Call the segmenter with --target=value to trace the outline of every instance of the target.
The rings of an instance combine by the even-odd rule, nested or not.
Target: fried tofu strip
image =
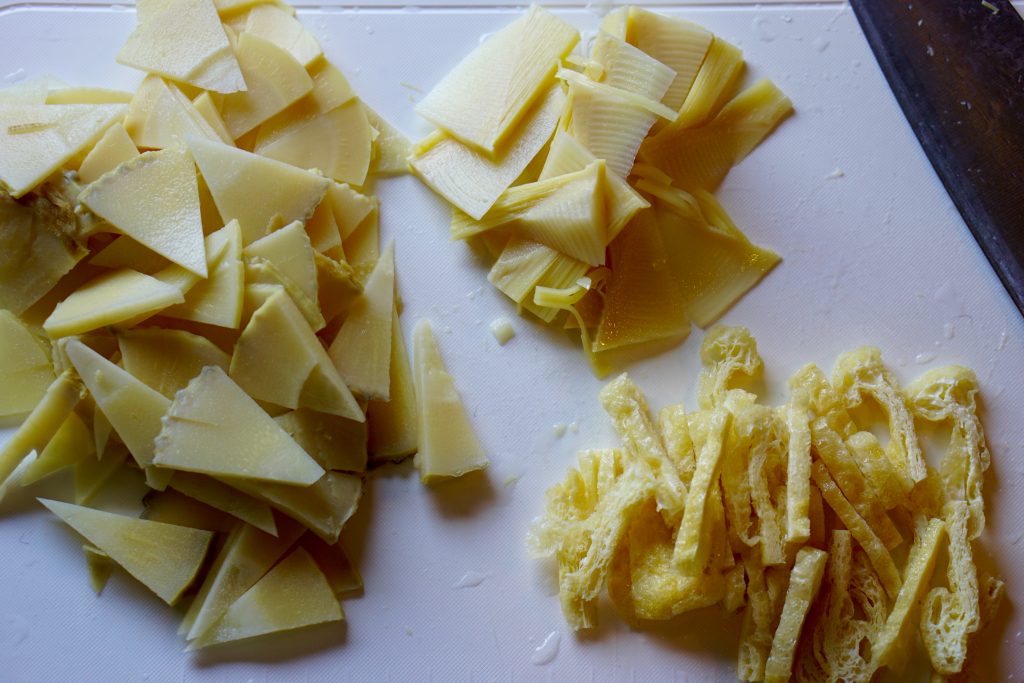
[[[813,548],[803,548],[797,554],[794,566],[790,575],[789,584],[781,616],[773,640],[769,657],[765,666],[764,677],[765,683],[784,683],[789,680],[793,665],[795,650],[805,618],[818,592],[826,563],[827,553]]]
[[[731,421],[731,414],[723,408],[715,408],[711,415],[707,437],[702,447],[686,502],[683,516],[677,536],[674,554],[674,561],[681,571],[692,575],[700,573],[706,564],[710,551],[711,542],[708,537],[708,522],[706,514],[712,490],[716,486],[719,476],[725,432]]]

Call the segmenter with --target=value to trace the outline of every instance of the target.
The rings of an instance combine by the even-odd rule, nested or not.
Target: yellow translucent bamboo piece
[[[466,57],[420,101],[416,108],[418,113],[457,139],[487,154],[495,154],[499,146],[514,129],[536,98],[550,85],[560,59],[569,53],[579,39],[578,30],[536,5],[532,5],[527,12],[489,38]]]
[[[625,40],[676,72],[675,77],[661,100],[672,109],[678,109],[688,94],[712,41],[712,34],[702,27],[680,18],[663,15],[638,7],[630,7]]]
[[[493,157],[440,132],[435,133],[416,146],[409,161],[411,168],[428,186],[466,214],[478,220],[488,212],[504,191],[508,189],[541,150],[550,138],[564,105],[565,98],[559,87],[553,86],[536,103]]]
[[[29,327],[10,311],[0,309],[0,347],[5,351],[0,356],[0,384],[5,388],[0,394],[0,424],[26,417],[41,399],[54,379],[54,373],[43,340],[35,335]]]
[[[117,55],[117,62],[145,71],[154,73],[204,89],[222,93],[230,93],[246,89],[246,83],[231,45],[222,27],[214,4],[209,0],[143,0],[135,7],[139,23]]]

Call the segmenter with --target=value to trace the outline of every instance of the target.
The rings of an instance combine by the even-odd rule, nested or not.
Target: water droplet
[[[826,180],[833,180],[841,178],[845,176],[845,172],[840,168],[837,167],[823,178]]]
[[[8,74],[3,79],[9,83],[14,83],[22,80],[26,77],[26,72],[24,68],[20,68]]]
[[[1020,631],[1017,631],[1015,635],[1015,639],[1018,644],[1024,644],[1024,632]]]
[[[405,625],[404,630],[405,635],[410,637],[413,635],[413,631],[411,627]]]
[[[579,423],[575,421],[573,421],[569,426],[570,431],[574,434],[578,434],[579,432]]]
[[[553,425],[553,432],[556,438],[560,438],[564,436],[567,428],[565,423],[558,422]]]
[[[1006,346],[1009,338],[1007,332],[1003,331],[1000,335],[999,341],[996,347],[996,350],[999,351],[1003,350]]]
[[[792,23],[792,17],[789,15],[783,15],[781,20],[785,23]]]
[[[934,56],[935,53],[933,48],[930,44],[926,48],[926,54],[930,57]]]
[[[474,588],[481,585],[487,577],[487,575],[476,571],[468,570],[452,587],[456,589],[469,588]]]
[[[373,35],[375,31],[373,27],[369,25],[365,27],[365,30],[368,35]]]
[[[955,336],[955,326],[953,322],[948,322],[944,324],[943,330],[943,334],[944,338],[948,340],[952,340]]]
[[[558,653],[560,642],[560,634],[556,631],[552,631],[545,639],[542,644],[535,649],[531,657],[531,662],[535,665],[545,665],[551,663],[556,657]]]
[[[819,37],[814,40],[812,44],[814,48],[817,52],[822,53],[827,50],[830,44],[831,43],[827,40]]]
[[[756,17],[754,20],[754,31],[757,35],[757,39],[765,43],[769,43],[775,40],[775,32],[772,30],[771,25],[766,17]]]
[[[916,355],[914,360],[915,364],[921,365],[922,364],[926,364],[936,359],[936,354],[929,352],[921,352]]]

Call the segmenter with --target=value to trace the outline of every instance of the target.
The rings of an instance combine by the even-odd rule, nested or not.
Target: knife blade
[[[850,0],[864,34],[893,93],[944,186],[1019,310],[1024,314],[1024,21],[1008,0]]]

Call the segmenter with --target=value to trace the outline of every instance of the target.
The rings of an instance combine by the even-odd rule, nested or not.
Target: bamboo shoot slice
[[[571,110],[571,121],[569,132],[597,158],[606,160],[610,173],[624,178],[629,175],[640,147],[657,117],[646,109],[620,94],[629,92],[611,88],[599,89],[582,81],[570,82],[569,95]]]
[[[185,300],[179,287],[162,282],[153,277],[127,269],[122,269],[96,278],[77,290],[59,304],[43,324],[44,330],[53,338],[70,336],[131,320],[136,321],[152,315],[173,304],[180,303]]]
[[[242,256],[248,261],[255,257],[264,259],[270,263],[300,289],[306,298],[315,303],[318,297],[318,280],[315,259],[315,252],[301,221],[296,221],[250,244],[243,249]]]
[[[412,154],[412,145],[406,136],[363,102],[363,106],[370,124],[379,134],[374,143],[374,154],[370,167],[370,175],[374,177],[388,177],[405,174],[410,169],[407,160]]]
[[[116,57],[119,63],[153,73],[203,89],[221,93],[229,93],[246,90],[246,82],[213,3],[209,0],[143,0],[137,4],[138,24]]]
[[[79,167],[78,172],[79,180],[84,183],[91,183],[107,172],[138,155],[138,150],[122,124],[116,123],[108,129],[93,148],[85,157]]]
[[[230,357],[206,338],[183,330],[144,328],[125,331],[118,335],[118,343],[124,369],[132,375],[169,399],[173,399],[175,393],[186,386],[205,366],[214,365],[226,370],[230,363]]]
[[[709,123],[700,127],[669,131],[654,138],[644,146],[642,153],[644,159],[670,175],[677,186],[691,190],[698,188],[714,190],[732,167],[746,157],[792,110],[792,103],[770,80],[762,79],[733,98]]]
[[[0,394],[0,424],[27,416],[42,398],[54,379],[54,373],[42,340],[37,338],[28,327],[12,312],[0,308],[0,347],[5,351],[0,356],[0,385],[5,388]]]
[[[671,264],[670,270],[685,300],[685,309],[693,321],[702,328],[710,325],[746,292],[765,276],[781,259],[776,253],[753,244],[729,221],[723,212],[719,217],[718,225],[710,225],[705,221],[683,216],[675,211],[658,208],[658,222],[665,245],[665,254]],[[708,193],[698,193],[708,209],[714,200]]]
[[[87,262],[91,265],[112,269],[121,269],[128,268],[151,276],[171,264],[168,260],[125,235],[117,237],[108,245],[98,252]]]
[[[149,152],[128,161],[87,187],[79,197],[79,201],[92,211],[141,244],[203,278],[208,277],[196,175],[192,159],[187,150],[180,147],[172,147],[156,152]]]
[[[605,173],[606,185],[605,189],[608,206],[608,242],[612,241],[639,211],[650,206],[649,202],[640,195],[623,177]],[[558,130],[552,140],[549,152],[539,176],[539,180],[545,179],[582,170],[595,161],[596,157],[566,131]]]
[[[243,305],[245,269],[241,259],[242,251],[242,236],[238,220],[233,220],[223,228],[207,236],[205,241],[208,258],[207,262],[209,278],[198,283],[186,294],[184,303],[164,309],[161,315],[232,329],[239,328]]]
[[[66,370],[51,383],[42,397],[25,420],[14,434],[0,449],[0,486],[4,485],[18,467],[31,451],[41,452],[56,434],[83,396],[82,385],[70,370]],[[4,489],[0,489],[1,497]]]
[[[693,85],[682,106],[678,117],[659,132],[657,137],[663,135],[670,136],[683,129],[703,125],[716,116],[722,108],[735,94],[736,87],[744,71],[745,64],[741,50],[716,36],[713,41]]]
[[[236,140],[313,90],[313,82],[303,66],[290,53],[271,42],[248,32],[242,32],[234,49],[247,85],[247,90],[225,95],[221,110],[223,121],[232,138]]]
[[[367,461],[367,421],[361,422],[329,414],[302,408],[276,417],[275,421],[310,455],[326,470],[359,473],[365,472]]]
[[[12,197],[18,199],[61,168],[64,164],[92,147],[110,126],[124,117],[128,107],[123,104],[85,105],[32,105],[10,104],[0,108],[0,180],[9,190]]]
[[[300,312],[285,292],[279,289],[263,303],[253,315],[236,344],[230,370],[231,378],[252,397],[294,410],[302,406],[359,421],[365,419],[357,403],[318,339],[309,328]]]
[[[547,246],[531,240],[513,237],[508,242],[488,274],[488,280],[499,290],[515,302],[520,303],[532,297],[533,290],[558,257],[559,253]]]
[[[396,305],[392,323],[389,401],[370,401],[367,407],[367,421],[369,429],[368,446],[370,456],[374,461],[399,460],[416,452],[419,443],[417,405],[412,373]]]
[[[244,244],[248,244],[266,235],[268,230],[297,220],[304,222],[311,216],[327,190],[330,181],[313,173],[242,150],[196,138],[189,138],[189,147],[215,201],[218,211],[225,221],[237,219],[241,227]]]
[[[264,503],[246,495],[217,480],[202,475],[179,471],[175,473],[168,486],[182,494],[244,522],[270,535],[277,535],[278,531],[271,509]]]
[[[512,224],[521,236],[540,242],[564,254],[593,265],[603,265],[605,256],[607,218],[605,210],[605,162],[599,159],[581,171],[509,188],[481,221],[475,221],[459,211],[454,212],[451,236],[462,239],[496,228]]]
[[[147,469],[147,476],[154,488],[162,490],[171,474],[151,467],[154,463],[154,438],[161,432],[161,420],[171,405],[171,401],[78,340],[71,340],[65,347],[67,355],[98,406],[139,465]]]
[[[339,472],[329,472],[313,485],[304,488],[275,483],[226,477],[222,478],[224,482],[267,503],[303,525],[328,543],[336,542],[344,525],[356,510],[362,491],[362,480],[360,476]]]
[[[344,617],[340,606],[326,578],[306,551],[298,547],[286,558],[230,606],[213,628],[193,642],[192,649],[323,623],[341,621]]]
[[[418,113],[460,141],[487,154],[494,154],[535,100],[550,84],[560,59],[567,55],[579,39],[577,30],[536,5],[532,5],[525,14],[493,35],[462,60],[415,108]]]
[[[285,121],[275,126],[273,121],[261,126],[254,148],[254,153],[302,168],[314,168],[339,181],[361,185],[365,182],[372,155],[372,130],[361,102],[353,99],[329,111],[309,118]]]
[[[207,531],[133,518],[51,500],[39,499],[42,504],[166,602],[173,605],[193,580],[200,568],[213,534]]]
[[[454,380],[446,370],[429,322],[425,319],[418,322],[413,333],[413,359],[415,388],[419,404],[418,430],[421,444],[414,460],[422,479],[426,484],[444,477],[458,477],[472,471],[486,468],[489,463],[472,427],[468,415],[454,384]]]
[[[332,183],[328,189],[327,194],[342,240],[347,240],[377,207],[376,200],[353,189],[349,185],[342,183]]]
[[[186,388],[178,392],[163,421],[163,428],[156,438],[154,463],[160,466],[205,474],[232,476],[306,487],[323,477],[324,471],[252,399],[218,367],[206,367]]]
[[[678,109],[683,104],[711,44],[712,36],[710,31],[698,25],[677,17],[670,17],[637,7],[630,7],[626,40],[639,48],[674,71],[676,75],[661,101],[673,109]]]
[[[393,241],[386,248],[364,285],[362,294],[354,302],[329,350],[330,357],[342,378],[351,390],[367,399],[389,401],[392,318],[394,314],[395,270],[394,245]]]
[[[287,51],[303,66],[308,67],[324,54],[321,48],[311,33],[289,12],[274,4],[258,4],[249,11],[244,30],[249,33],[264,39]]]
[[[337,261],[318,252],[315,257],[317,267],[318,283],[318,296],[321,311],[325,320],[329,322],[341,314],[349,310],[364,289],[356,277],[354,269],[345,261]]]
[[[239,525],[232,532],[220,551],[183,620],[190,627],[184,631],[187,640],[195,640],[214,628],[233,603],[261,579],[298,539],[303,530],[301,526],[290,522],[282,525],[280,534],[275,536],[248,525]]]
[[[678,76],[674,70],[643,51],[619,38],[603,31],[598,34],[591,52],[591,59],[601,67],[601,78],[594,78],[612,87],[635,93],[656,101],[663,101],[670,87]]]
[[[522,173],[549,140],[564,106],[565,98],[559,87],[555,86],[535,104],[507,141],[496,159],[438,131],[418,146],[409,162],[415,173],[432,189],[475,220],[479,220]]]
[[[217,142],[231,142],[230,138],[224,141],[189,100],[175,85],[168,83],[158,76],[150,75],[141,84],[131,101],[124,125],[136,146],[151,149],[160,149],[184,143],[186,137],[190,135],[202,137]]]
[[[38,455],[23,471],[19,481],[21,486],[27,486],[75,464],[82,459],[96,455],[91,431],[77,414],[72,412]]]
[[[609,247],[609,258],[612,268],[605,294],[605,301],[594,344],[594,351],[603,351],[630,345],[672,338],[683,339],[689,334],[690,326],[685,306],[686,302],[676,284],[655,213],[649,211],[639,214]]]
[[[306,221],[305,228],[313,248],[320,254],[334,253],[343,246],[341,235],[330,204],[330,200],[325,198],[320,203],[310,218]]]

